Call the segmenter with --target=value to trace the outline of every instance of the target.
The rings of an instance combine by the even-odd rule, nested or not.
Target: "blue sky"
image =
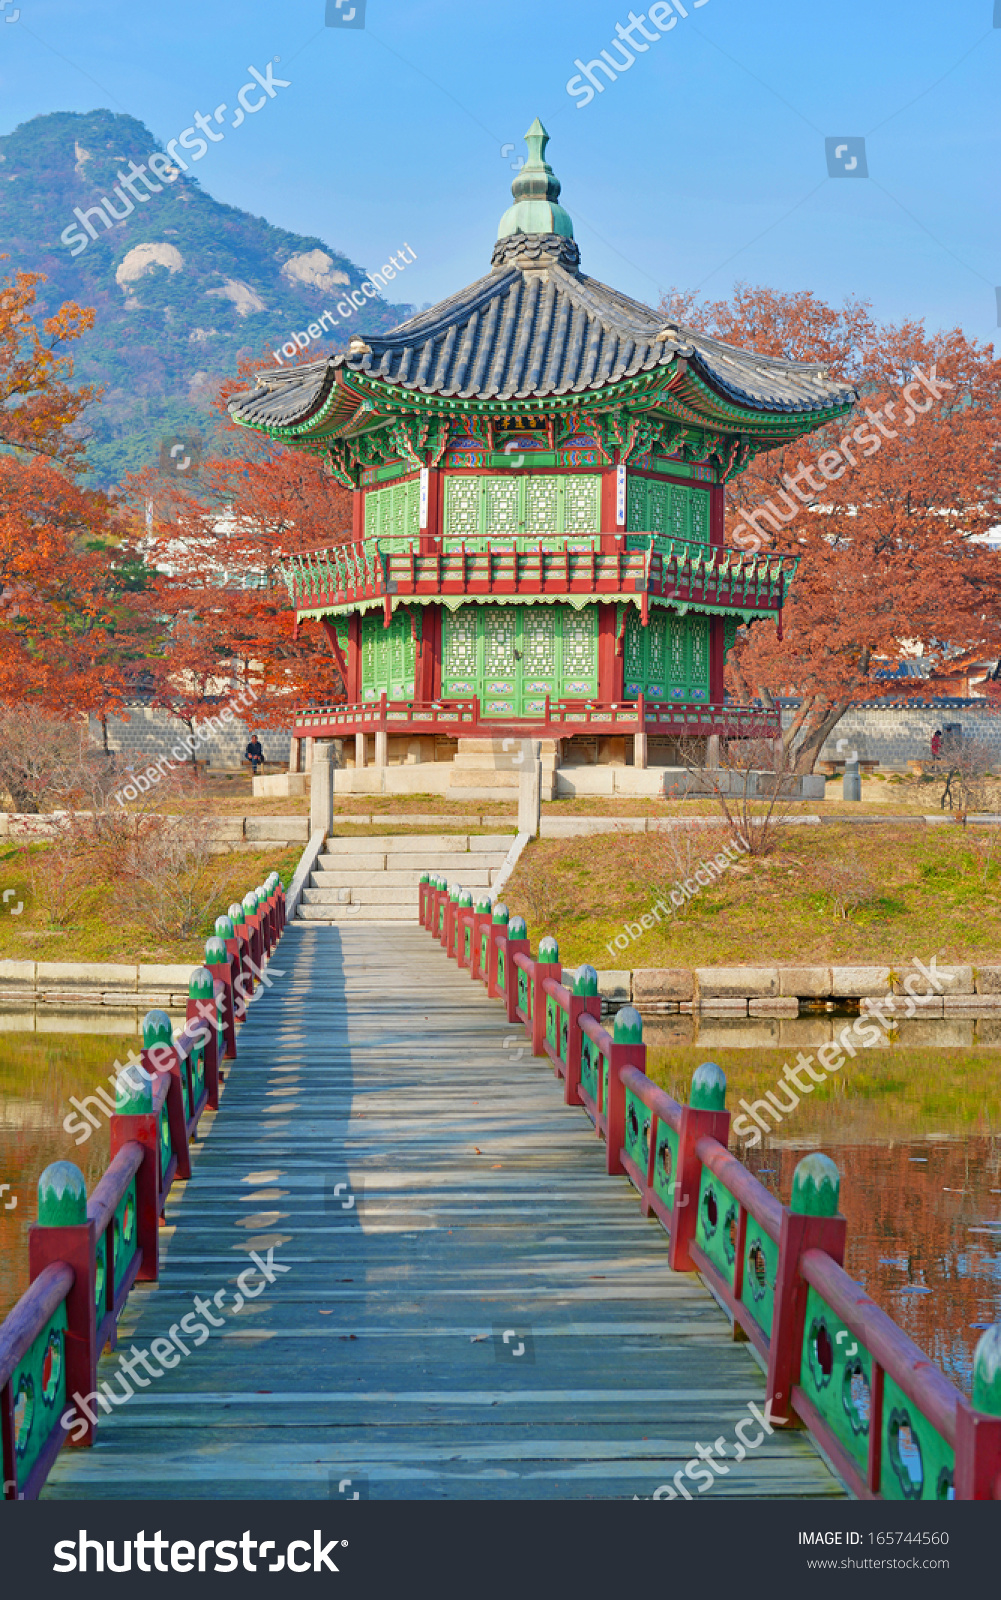
[[[525,129],[538,114],[553,136],[549,150],[582,250],[584,270],[647,302],[673,284],[723,296],[738,277],[788,290],[808,287],[834,301],[859,293],[885,318],[915,317],[995,340],[999,283],[997,78],[1001,30],[993,27],[994,0],[682,0],[674,24],[586,106],[566,92],[576,65],[609,49],[630,8],[620,0],[505,0],[367,0],[364,29],[327,27],[324,0],[174,0],[166,7],[139,0],[5,0],[0,25],[0,132],[45,111],[107,108],[132,114],[165,142],[223,102],[233,107],[250,65],[287,79],[290,85],[208,151],[197,172],[208,192],[290,229],[319,235],[365,267],[375,268],[406,241],[417,254],[403,292],[415,303],[434,301],[485,272]],[[864,136],[869,178],[828,177],[825,138]]]

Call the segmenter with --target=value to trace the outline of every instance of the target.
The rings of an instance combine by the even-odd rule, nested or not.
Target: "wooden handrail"
[[[702,1163],[712,1171],[776,1244],[780,1238],[783,1209],[781,1204],[740,1161],[715,1139],[705,1136],[696,1142],[696,1153]]]
[[[680,1131],[683,1107],[637,1068],[629,1066],[620,1069],[619,1078],[625,1088],[635,1094],[638,1099],[661,1120],[673,1128],[676,1132]]]
[[[59,1261],[44,1269],[16,1303],[0,1327],[0,1389],[6,1386],[23,1357],[72,1289],[75,1279],[73,1267]]]
[[[143,1147],[135,1142],[129,1142],[120,1149],[92,1192],[87,1204],[87,1216],[95,1223],[95,1232],[98,1237],[105,1231],[112,1219],[117,1207],[142,1163],[145,1153]]]

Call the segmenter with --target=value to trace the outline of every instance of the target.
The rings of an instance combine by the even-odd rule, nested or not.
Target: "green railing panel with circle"
[[[677,1173],[678,1145],[678,1133],[668,1124],[661,1122],[658,1127],[654,1168],[653,1187],[655,1195],[665,1207],[673,1208]]]
[[[138,1247],[136,1179],[134,1175],[128,1187],[116,1208],[112,1223],[114,1238],[114,1286],[117,1293]]]
[[[743,1277],[741,1299],[766,1337],[771,1336],[774,1308],[774,1297],[778,1260],[778,1247],[752,1216],[747,1214]]]
[[[862,1346],[838,1316],[814,1289],[810,1288],[807,1297],[799,1385],[862,1473],[867,1470],[871,1416],[872,1360],[869,1351]]]
[[[625,1145],[626,1153],[635,1164],[644,1178],[647,1172],[649,1157],[649,1143],[652,1113],[632,1090],[627,1090],[625,1108]]]
[[[583,1034],[581,1038],[581,1069],[580,1078],[581,1086],[596,1105],[598,1097],[598,1080],[600,1053],[598,1045],[587,1035]]]
[[[695,1240],[709,1258],[730,1287],[734,1284],[737,1235],[737,1201],[726,1187],[710,1169],[704,1166],[701,1170]]]
[[[526,1018],[531,1016],[531,1002],[532,986],[529,982],[528,976],[522,967],[517,967],[517,1005]]]
[[[17,1477],[19,1484],[24,1483],[65,1407],[66,1399],[65,1343],[67,1324],[66,1306],[63,1302],[35,1339],[12,1375],[10,1382]]]
[[[954,1452],[938,1432],[886,1373],[884,1377],[880,1494],[886,1500],[945,1500],[954,1498]]]

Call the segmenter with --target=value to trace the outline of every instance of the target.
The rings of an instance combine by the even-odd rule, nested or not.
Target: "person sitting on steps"
[[[245,760],[250,763],[253,777],[257,776],[259,767],[264,763],[264,751],[257,734],[252,731],[250,740],[245,751]]]

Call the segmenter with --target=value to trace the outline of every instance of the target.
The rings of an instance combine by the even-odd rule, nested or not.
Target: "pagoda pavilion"
[[[335,479],[353,491],[352,538],[290,560],[284,573],[298,623],[316,618],[325,631],[346,692],[342,701],[299,710],[297,737],[343,739],[345,763],[359,769],[374,757],[384,790],[445,788],[447,774],[405,774],[398,768],[463,758],[463,749],[510,748],[512,736],[547,740],[551,769],[598,763],[664,767],[677,760],[678,740],[776,734],[774,713],[724,702],[724,658],[742,622],[780,623],[796,561],[723,548],[724,486],[755,454],[804,435],[852,408],[856,392],[814,364],[762,357],[703,336],[584,274],[558,180],[546,160],[547,133],[537,119],[526,136],[530,156],[515,178],[486,275],[385,335],[354,336],[346,353],[284,371],[261,372],[255,390],[230,402],[233,419],[289,446],[321,454]]]

